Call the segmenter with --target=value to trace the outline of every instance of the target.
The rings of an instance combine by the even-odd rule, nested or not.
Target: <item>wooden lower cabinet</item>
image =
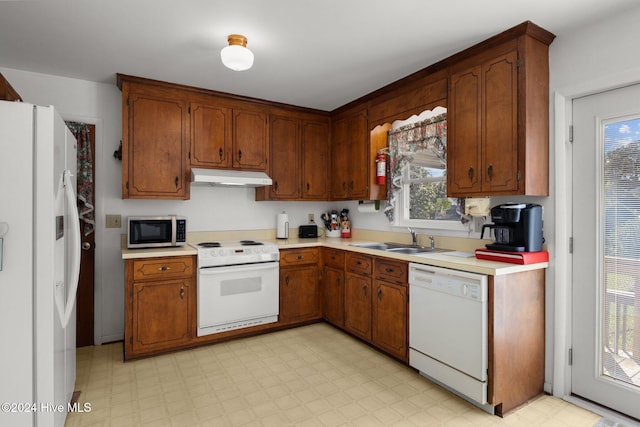
[[[318,268],[315,264],[306,266],[282,268],[280,272],[280,307],[279,324],[293,323],[321,318],[320,317],[320,308],[318,290]]]
[[[195,280],[195,257],[173,257],[127,260],[125,266],[126,286],[125,317],[125,339],[124,352],[125,360],[173,349],[189,343],[193,336],[192,324],[195,320],[196,303]]]
[[[282,250],[280,256],[280,300],[279,325],[300,323],[320,319],[321,317],[319,287],[319,249],[313,248]]]
[[[324,320],[343,329],[345,322],[345,317],[344,313],[345,305],[345,291],[344,276],[345,274],[343,270],[325,266],[322,278],[322,311]]]
[[[408,344],[407,323],[408,313],[407,286],[394,284],[381,280],[375,278],[373,287],[374,293],[372,300],[372,341],[374,345],[402,360],[408,363]]]
[[[345,330],[368,341],[371,341],[371,277],[361,275],[349,272],[345,273]]]

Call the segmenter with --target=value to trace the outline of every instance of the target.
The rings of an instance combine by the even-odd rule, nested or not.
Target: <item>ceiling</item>
[[[603,18],[638,7],[637,0],[446,0],[238,0],[232,1],[204,0],[34,0],[30,1],[0,1],[0,66],[98,82],[115,84],[115,73],[122,73],[325,110],[331,110],[524,21],[530,20],[560,37],[578,28],[591,25]],[[230,33],[240,33],[248,37],[248,46],[255,54],[254,68],[241,72],[230,71],[221,64],[219,52]]]

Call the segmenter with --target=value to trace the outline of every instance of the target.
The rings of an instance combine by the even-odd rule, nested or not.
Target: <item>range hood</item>
[[[273,180],[264,172],[209,169],[191,168],[191,181],[194,183],[204,183],[216,186],[257,187],[271,185]]]

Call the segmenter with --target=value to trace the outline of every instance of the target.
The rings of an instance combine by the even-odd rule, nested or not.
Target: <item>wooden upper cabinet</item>
[[[270,148],[271,152],[270,156],[272,165],[271,170],[271,176],[273,183],[269,191],[271,192],[271,199],[284,200],[293,200],[301,198],[300,183],[301,178],[299,165],[300,163],[300,130],[299,121],[291,117],[275,116],[271,116],[270,121]]]
[[[283,114],[272,114],[269,118],[270,175],[274,183],[269,187],[256,188],[256,200],[327,200],[329,184],[328,171],[329,145],[329,119],[326,115],[300,114],[285,112],[279,112]]]
[[[375,160],[369,158],[368,144],[369,140],[369,133],[366,109],[362,109],[338,118],[332,124],[331,161],[331,200],[361,200],[368,199],[369,181],[369,163]]]
[[[11,86],[4,76],[0,72],[0,100],[9,101],[17,101],[21,103],[22,99],[15,89]]]
[[[122,198],[189,199],[190,170],[188,157],[189,147],[189,118],[186,98],[179,91],[148,85],[142,85],[126,81],[122,83],[123,101],[123,125],[122,146],[123,154],[122,175]]]
[[[308,120],[302,120],[301,125],[302,163],[302,191],[304,200],[327,200],[329,192],[329,155],[330,151],[329,146],[329,125],[327,120],[318,121]]]
[[[232,142],[232,110],[229,108],[198,102],[190,103],[191,119],[191,166],[210,168],[227,168],[231,166]]]
[[[549,89],[548,47],[555,36],[531,23],[525,23],[468,50],[457,55],[450,68],[447,155],[447,195],[454,197],[476,196],[521,195],[548,196],[549,125],[548,121]]]
[[[268,121],[267,114],[260,111],[233,109],[233,164],[234,168],[250,170],[266,171],[268,166],[267,153],[268,155],[268,135],[267,131]]]

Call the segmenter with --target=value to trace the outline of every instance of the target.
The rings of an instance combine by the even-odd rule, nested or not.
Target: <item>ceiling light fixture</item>
[[[232,34],[228,36],[228,45],[221,50],[221,59],[224,65],[229,68],[236,71],[243,71],[249,69],[253,65],[254,57],[253,53],[246,47],[247,39],[245,36],[237,34]]]

